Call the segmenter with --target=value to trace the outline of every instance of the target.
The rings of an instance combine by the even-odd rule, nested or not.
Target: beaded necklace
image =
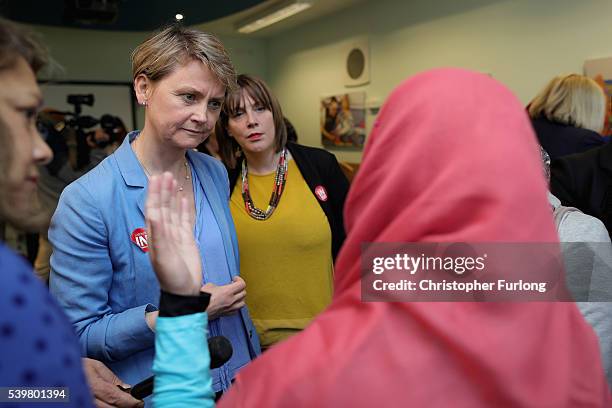
[[[283,192],[286,182],[288,165],[287,158],[287,150],[285,147],[280,155],[275,177],[275,182],[271,197],[266,211],[261,210],[254,205],[249,192],[248,179],[248,167],[245,159],[242,163],[242,195],[246,211],[251,217],[257,220],[266,220],[271,217],[272,214],[277,206]]]

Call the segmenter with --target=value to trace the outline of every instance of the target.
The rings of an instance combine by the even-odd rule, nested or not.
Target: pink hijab
[[[537,144],[523,107],[507,88],[485,75],[457,69],[439,69],[414,76],[395,89],[381,111],[368,142],[360,170],[352,186],[345,207],[346,240],[338,258],[335,271],[335,295],[332,304],[303,331],[263,355],[240,373],[233,388],[221,401],[219,407],[471,407],[609,407],[610,395],[603,373],[596,337],[572,303],[367,303],[360,300],[360,247],[362,242],[555,242],[557,238],[547,201]]]

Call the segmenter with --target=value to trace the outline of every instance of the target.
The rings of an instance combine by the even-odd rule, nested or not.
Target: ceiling
[[[183,23],[187,25],[199,24],[211,21],[245,10],[261,3],[265,0],[198,1],[190,0],[47,0],[43,1],[35,0],[1,0],[0,5],[0,12],[9,19],[26,23],[51,26],[85,28],[101,30],[134,31],[152,31],[167,23],[174,21],[174,17],[178,12],[185,16]],[[98,10],[100,16],[105,15],[107,19],[113,21],[107,23],[93,19],[90,23],[77,22],[72,16],[77,14],[91,20],[84,10]]]
[[[0,0],[0,14],[9,19],[29,24],[87,29],[119,31],[152,31],[175,20],[176,13],[184,15],[183,24],[190,26],[196,25],[201,28],[220,34],[238,34],[235,28],[237,23],[259,15],[283,0],[97,0]],[[311,8],[299,14],[250,35],[252,37],[267,37],[320,17],[337,11],[365,0],[315,0]],[[106,22],[98,21],[81,11],[77,11],[77,4],[81,10],[85,8],[106,10]],[[90,22],[76,22],[73,17],[76,13]]]
[[[312,0],[312,7],[300,13],[261,30],[248,34],[249,37],[260,38],[270,37],[320,18],[337,12],[341,10],[369,0]],[[200,27],[201,29],[225,35],[237,34],[235,27],[238,23],[254,17],[259,16],[268,9],[284,1],[274,0],[268,0],[247,10],[232,15],[221,19],[204,24]]]

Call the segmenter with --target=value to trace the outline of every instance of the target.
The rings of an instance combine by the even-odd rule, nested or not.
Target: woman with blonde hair
[[[212,295],[209,310],[211,336],[225,335],[233,345],[233,356],[226,364],[212,372],[214,391],[218,393],[228,389],[236,373],[260,353],[259,341],[244,303],[246,294],[245,283],[239,276],[237,239],[228,206],[229,194],[226,171],[219,161],[193,150],[209,136],[219,116],[226,91],[235,87],[235,72],[225,48],[215,36],[179,26],[170,26],[154,35],[136,48],[132,55],[134,88],[138,102],[145,107],[145,124],[141,131],[131,132],[118,149],[97,167],[67,187],[62,194],[49,231],[49,239],[53,246],[50,287],[70,318],[79,337],[83,354],[107,363],[115,373],[133,385],[151,375],[154,347],[154,330],[158,314],[159,286],[147,254],[149,247],[144,217],[144,200],[150,177],[169,171],[177,180],[176,193],[186,200],[194,215],[190,221],[203,267],[202,276],[203,288]]]
[[[593,80],[585,76],[576,74],[560,75],[552,79],[529,104],[528,111],[539,141],[542,146],[549,154],[552,159],[570,154],[579,153],[604,144],[604,140],[600,134],[603,128],[606,106],[606,100],[602,88]]]

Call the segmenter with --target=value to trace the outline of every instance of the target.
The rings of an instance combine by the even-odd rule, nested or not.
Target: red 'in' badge
[[[315,194],[319,200],[324,202],[328,200],[328,196],[326,190],[322,185],[318,185],[315,189]]]
[[[132,232],[131,237],[131,241],[137,245],[144,253],[148,252],[148,243],[146,230],[143,228],[137,228]]]

